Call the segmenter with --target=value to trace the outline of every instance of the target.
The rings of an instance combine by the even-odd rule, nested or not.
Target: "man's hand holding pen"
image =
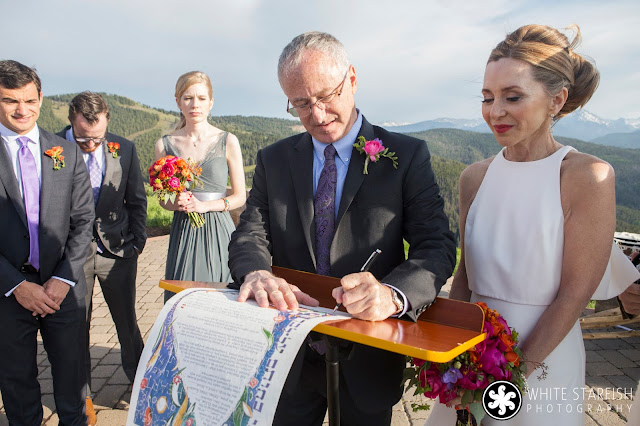
[[[398,307],[393,297],[393,290],[389,287],[382,284],[368,271],[382,251],[376,248],[365,262],[361,268],[359,273],[350,274],[342,278],[341,283],[341,287],[336,288],[332,291],[332,295],[338,303],[334,309],[333,313],[342,305],[355,318],[372,321],[378,321],[383,320],[398,312]]]
[[[341,303],[354,318],[371,321],[380,321],[388,318],[396,312],[397,308],[393,301],[391,288],[382,284],[369,272],[359,272],[344,276],[341,281],[341,287],[336,288],[332,291],[332,295],[338,303]]]

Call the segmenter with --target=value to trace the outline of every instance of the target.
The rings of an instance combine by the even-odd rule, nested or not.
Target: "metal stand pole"
[[[326,349],[325,358],[326,366],[327,388],[328,418],[330,426],[339,426],[340,424],[339,382],[339,370],[338,347],[336,340],[324,334],[324,339],[326,343]]]

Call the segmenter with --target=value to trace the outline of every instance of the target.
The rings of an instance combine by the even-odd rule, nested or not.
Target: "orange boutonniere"
[[[58,170],[65,167],[64,156],[62,155],[63,149],[61,146],[56,146],[46,151],[45,150],[45,155],[49,156],[53,161],[53,169]]]
[[[112,155],[113,158],[117,158],[118,156],[118,152],[120,148],[120,147],[119,143],[115,142],[109,142],[107,145],[109,151]]]

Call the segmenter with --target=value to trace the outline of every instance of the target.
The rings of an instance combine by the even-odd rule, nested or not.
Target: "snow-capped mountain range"
[[[623,146],[627,147],[640,148],[640,118],[628,119],[621,118],[614,120],[604,119],[586,110],[579,110],[558,121],[553,130],[554,135],[569,137],[606,145]],[[433,120],[428,120],[415,123],[408,123],[386,122],[380,125],[391,131],[406,133],[423,131],[436,128],[452,128],[480,132],[489,132],[489,129],[483,119],[461,119],[440,118]],[[626,134],[623,141],[617,142],[618,137],[614,134]]]

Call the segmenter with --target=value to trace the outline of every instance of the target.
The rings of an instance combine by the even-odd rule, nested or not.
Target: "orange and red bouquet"
[[[496,311],[489,308],[485,303],[477,302],[484,312],[484,327],[485,339],[474,347],[445,363],[430,362],[414,358],[410,359],[410,367],[406,369],[405,377],[409,379],[408,388],[416,386],[415,395],[421,394],[431,399],[439,399],[440,403],[449,404],[456,403],[471,414],[479,425],[485,413],[482,406],[483,391],[494,381],[507,381],[513,383],[522,393],[526,392],[525,366],[522,353],[518,346],[519,339],[516,331],[509,327],[505,319]],[[413,403],[412,407],[415,411],[429,408],[428,404]],[[542,365],[544,377],[546,367]]]
[[[174,202],[178,194],[201,184],[199,177],[203,170],[190,160],[185,160],[179,157],[168,155],[156,161],[149,169],[149,182],[155,194],[165,203]],[[204,218],[200,213],[194,212],[188,212],[191,224],[194,228],[198,228],[204,225]]]

